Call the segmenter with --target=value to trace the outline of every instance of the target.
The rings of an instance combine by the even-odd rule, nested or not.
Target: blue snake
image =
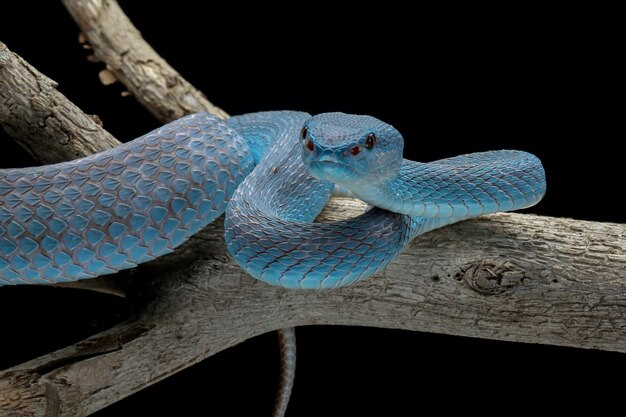
[[[471,154],[425,163],[402,159],[403,137],[394,127],[372,117],[332,113],[311,116],[302,112],[285,111],[248,114],[224,121],[203,112],[179,119],[114,149],[73,161],[38,167],[0,170],[0,285],[58,283],[111,274],[167,254],[225,212],[225,239],[232,257],[252,276],[268,283],[288,288],[317,289],[345,286],[371,276],[389,264],[413,238],[432,229],[483,214],[526,208],[538,202],[545,193],[545,173],[539,160],[529,153],[518,151],[496,151]],[[365,213],[352,219],[331,223],[312,223],[336,188],[347,190],[371,206]]]
[[[394,127],[372,117],[332,113],[311,116],[302,112],[285,111],[257,113],[234,117],[225,121],[205,113],[186,116],[114,149],[77,160],[39,167],[0,170],[0,285],[62,283],[114,273],[167,254],[225,212],[225,239],[231,255],[250,275],[268,283],[288,288],[311,289],[333,288],[348,285],[371,276],[389,264],[413,238],[432,229],[483,214],[519,209],[536,204],[545,193],[545,173],[539,160],[531,154],[518,151],[483,152],[426,163],[402,159],[403,137]],[[352,219],[331,223],[313,223],[333,192],[339,190],[357,197],[370,204],[368,211]],[[283,373],[274,416],[284,416],[292,385],[295,368],[295,342],[293,329],[282,330]]]

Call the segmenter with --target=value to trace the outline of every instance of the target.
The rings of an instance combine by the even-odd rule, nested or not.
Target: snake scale
[[[372,117],[330,113],[313,116],[298,111],[251,113],[224,121],[205,113],[186,116],[116,148],[73,161],[38,167],[0,170],[0,284],[45,284],[77,280],[118,272],[170,252],[226,211],[225,236],[231,254],[251,276],[282,287],[315,289],[343,286],[368,277],[385,267],[414,237],[431,229],[474,216],[528,207],[539,201],[545,192],[545,174],[538,158],[521,151],[497,151],[476,153],[423,164],[402,159],[403,138],[393,127]],[[328,224],[312,223],[334,190],[335,182],[374,207],[353,219]]]

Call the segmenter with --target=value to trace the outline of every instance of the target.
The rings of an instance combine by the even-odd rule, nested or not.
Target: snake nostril
[[[310,139],[305,142],[305,144],[306,148],[310,151],[314,151],[315,148],[313,143]]]
[[[350,149],[350,154],[354,156],[358,155],[361,151],[360,147],[359,146],[355,146]]]

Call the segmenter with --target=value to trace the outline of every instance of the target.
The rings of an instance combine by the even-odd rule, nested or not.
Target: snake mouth
[[[316,165],[322,167],[331,167],[344,166],[347,165],[338,161],[332,161],[328,160],[324,161],[317,160],[315,161],[311,161],[311,165]]]
[[[339,183],[351,177],[355,174],[353,167],[339,161],[322,161],[317,160],[309,162],[308,168],[309,172],[315,177],[319,179],[329,181],[335,183]]]

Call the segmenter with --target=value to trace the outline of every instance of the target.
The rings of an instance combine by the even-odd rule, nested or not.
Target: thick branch
[[[223,118],[229,117],[227,113],[210,103],[204,95],[197,90],[165,61],[154,50],[144,39],[121,9],[115,0],[62,0],[65,6],[79,26],[94,49],[95,56],[107,63],[107,68],[133,93],[137,100],[149,110],[162,122],[168,122],[188,114],[205,111]]]
[[[0,42],[0,126],[35,158],[46,163],[59,162],[102,151],[118,145],[120,142],[107,132],[92,118],[85,114],[56,89],[56,83],[42,74],[16,54],[8,50],[7,46]]]
[[[261,333],[289,326],[311,324],[349,324],[436,332],[494,339],[626,351],[622,341],[626,335],[626,273],[626,227],[621,225],[509,214],[473,220],[427,234],[419,239],[380,276],[350,288],[319,292],[285,291],[249,279],[230,259],[223,244],[221,224],[213,224],[174,254],[142,267],[144,274],[160,277],[152,283],[153,301],[143,310],[137,320],[117,326],[77,344],[0,373],[0,414],[19,416],[84,416],[115,402],[228,347]],[[100,56],[127,86],[135,85],[138,99],[146,94],[145,82],[164,103],[181,101],[162,112],[154,100],[141,101],[164,121],[201,109],[182,106],[187,89],[161,73],[161,60],[146,44],[150,57],[138,55],[127,46],[140,36],[127,21],[130,30],[119,30],[119,19],[108,20],[109,13],[118,14],[115,1],[79,2],[103,28],[84,30]],[[354,211],[354,203],[338,200],[326,216]],[[1,48],[0,71],[16,58]],[[75,150],[91,139],[78,136],[66,144]],[[137,80],[124,74],[133,64],[141,67]],[[53,83],[39,74],[42,92],[52,89]],[[31,148],[50,146],[33,133]],[[109,43],[118,31],[131,34]],[[58,159],[65,159],[95,151],[84,150]],[[68,131],[86,127],[82,121]],[[115,29],[116,33],[105,34],[104,27]],[[107,59],[106,49],[117,51]],[[116,55],[121,69],[113,68]],[[64,0],[68,9],[76,1]],[[2,83],[0,92],[10,89]]]
[[[361,325],[433,332],[521,342],[552,344],[626,352],[626,236],[626,226],[516,214],[501,214],[469,221],[429,233],[419,238],[382,274],[358,285],[331,291],[290,291],[268,286],[250,278],[233,263],[224,246],[221,223],[212,225],[173,255],[144,266],[144,273],[159,277],[151,288],[155,298],[135,322],[120,325],[76,345],[26,363],[0,374],[0,412],[14,412],[16,416],[44,415],[83,416],[98,410],[205,358],[258,334],[289,326],[316,324]],[[338,199],[328,213],[354,214],[355,202]]]

